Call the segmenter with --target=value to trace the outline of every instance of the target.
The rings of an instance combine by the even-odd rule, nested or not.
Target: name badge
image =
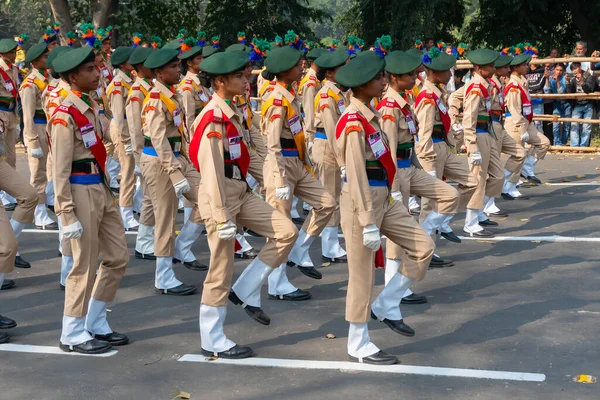
[[[303,131],[299,115],[296,115],[291,118],[288,121],[293,136],[295,136]]]
[[[417,133],[416,125],[411,115],[407,115],[406,117],[405,115],[405,121],[407,122],[410,134],[412,135],[416,135]]]
[[[485,105],[486,109],[488,112],[488,114],[491,110],[491,98],[489,97],[488,96],[485,100]]]
[[[498,94],[498,100],[501,105],[504,104],[504,97],[502,93],[500,91]]]
[[[206,103],[210,100],[209,99],[204,92],[200,92],[199,95],[201,101]]]
[[[337,106],[341,114],[342,113],[346,110],[346,107],[343,99],[341,99],[337,102]]]
[[[13,86],[12,82],[5,82],[5,87],[8,92],[12,92],[14,90],[14,86]]]
[[[85,148],[89,148],[97,144],[98,143],[96,134],[95,134],[94,130],[94,126],[90,123],[81,128],[80,129],[82,137],[82,140],[84,144]]]
[[[527,116],[532,114],[532,106],[529,104],[524,104],[522,107],[524,116]]]
[[[103,76],[106,78],[110,77],[109,76],[109,72],[107,68],[103,67],[102,69],[103,73]]]
[[[243,133],[245,140],[249,143],[251,142],[250,133],[249,135],[249,130],[247,129],[243,129]]]
[[[96,91],[98,98],[101,98],[103,93],[103,91],[101,87],[98,87],[96,90]]]
[[[388,151],[383,141],[381,136],[381,132],[376,132],[368,135],[368,141],[371,149],[376,159],[378,159],[382,156],[388,152]]]
[[[174,123],[174,124],[177,128],[181,126],[182,125],[182,121],[180,111],[177,107],[174,111],[173,109],[172,115]]]
[[[242,107],[242,112],[246,120],[249,120],[249,117],[247,104],[244,104]]]
[[[241,145],[242,137],[240,136],[236,136],[238,137],[233,137],[229,138],[229,149],[230,159],[233,160],[239,159],[241,156]]]
[[[174,142],[173,149],[174,152],[180,152],[181,148],[181,142]]]

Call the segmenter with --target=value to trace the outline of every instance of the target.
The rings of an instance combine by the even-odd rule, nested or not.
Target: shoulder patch
[[[273,100],[273,105],[276,106],[282,106],[283,104],[283,103],[282,99],[279,99],[277,98]]]
[[[140,86],[132,86],[131,90],[132,89],[134,91],[138,91],[140,90]]]
[[[435,106],[435,102],[434,100],[430,98],[425,98],[427,99],[423,100],[422,104],[429,104]]]
[[[32,83],[34,83],[34,78],[29,77],[28,79],[27,77],[27,82]]]
[[[160,93],[158,92],[154,92],[154,91],[150,93],[150,98],[155,99],[160,99]]]
[[[191,93],[192,89],[192,88],[188,86],[189,87],[184,87],[180,90],[183,91],[190,91]]]
[[[23,84],[22,88],[25,89],[25,88],[29,88],[32,86],[28,83],[24,83],[26,84]]]
[[[308,87],[316,87],[316,84],[311,82],[310,82],[305,85]]]
[[[316,76],[312,75],[308,77],[310,78],[308,79],[315,81],[317,80]]]
[[[276,120],[277,119],[281,118],[281,114],[273,114],[269,119],[270,122],[272,122]]]
[[[67,122],[65,120],[58,118],[54,118],[52,121],[52,125],[58,125],[58,124],[62,125],[66,127],[67,126]]]
[[[322,98],[328,98],[329,96],[327,92],[323,93],[321,93],[320,96]]]
[[[396,120],[396,119],[393,115],[387,114],[385,115],[383,115],[382,118],[384,120],[391,120],[393,122],[397,121]]]
[[[520,91],[516,88],[511,88],[509,91],[510,92],[517,93]]]
[[[122,94],[120,90],[115,89],[112,93],[116,95],[117,94]]]
[[[130,101],[135,102],[140,102],[141,104],[141,99],[135,96],[132,96],[130,99]]]
[[[351,125],[347,125],[345,128],[344,133],[347,135],[352,132],[361,132],[362,130],[362,128],[358,125],[353,124]]]
[[[354,120],[358,120],[358,116],[355,112],[351,112],[347,114],[347,120],[349,121]]]
[[[185,82],[187,84],[192,84],[193,83],[192,79],[186,79]]]
[[[51,92],[50,95],[50,97],[55,98],[61,97],[59,96],[61,95],[57,92]]]
[[[207,138],[215,137],[219,139],[222,139],[222,134],[218,132],[214,131],[210,131],[212,132],[207,133]]]
[[[321,110],[319,111],[322,111],[327,108],[329,108],[329,105],[327,104],[322,104],[319,109]]]
[[[144,108],[144,112],[156,111],[156,107],[149,105],[148,105]]]
[[[122,86],[122,85],[121,81],[113,81],[113,85],[116,86]]]

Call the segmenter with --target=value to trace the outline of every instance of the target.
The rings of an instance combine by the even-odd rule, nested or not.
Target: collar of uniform
[[[212,98],[215,102],[217,107],[220,108],[225,115],[229,120],[231,120],[237,117],[237,114],[233,108],[235,106],[233,101],[231,106],[225,102],[225,100],[220,97],[217,93],[214,93]]]
[[[406,101],[397,91],[390,87],[389,86],[386,95],[386,97],[388,97],[392,99],[397,102],[400,107],[403,108],[408,104]]]
[[[442,95],[442,93],[440,89],[433,83],[427,79],[427,80],[424,81],[423,88],[422,90],[426,90],[434,93],[437,97],[441,99]]]
[[[155,83],[155,85],[154,89],[155,89],[159,91],[163,94],[169,98],[173,97],[174,95],[172,91],[166,86],[157,80]]]
[[[309,67],[307,73],[306,71],[306,76],[315,76],[316,78],[316,71],[311,67]]]
[[[350,103],[355,106],[356,109],[369,121],[370,121],[378,116],[377,115],[371,108],[364,105],[360,100],[353,96],[351,97]]]
[[[491,79],[498,87],[498,88],[502,88],[503,84],[502,83],[498,77],[499,76],[494,75]]]
[[[187,71],[187,72],[184,79],[189,79],[193,80],[196,85],[200,85],[200,83],[198,75],[193,73],[189,71]]]
[[[523,86],[525,81],[524,77],[522,77],[516,74],[511,74],[510,80],[512,80],[519,84],[519,85]]]
[[[91,109],[91,107],[87,104],[77,95],[71,91],[69,89],[69,92],[65,100],[69,100],[82,114],[89,109]]]
[[[152,86],[142,78],[138,76],[137,78],[136,76],[136,82],[135,80],[134,84],[144,87],[144,89],[148,90],[152,89]]]
[[[472,80],[473,83],[477,83],[483,85],[484,85],[488,90],[489,88],[490,83],[486,80],[479,74],[478,73],[474,73]]]
[[[11,71],[11,69],[5,61],[5,60],[0,57],[0,67],[6,71]]]
[[[31,77],[35,79],[36,78],[42,81],[46,81],[46,77],[40,73],[37,69],[35,69],[35,68],[31,70]]]
[[[58,87],[65,90],[70,91],[70,86],[66,81],[61,78],[61,79],[58,80],[58,84],[57,87]]]
[[[295,100],[295,96],[290,93],[284,86],[280,84],[276,84],[275,86],[274,84],[274,91],[280,93],[291,103]]]
[[[117,74],[116,78],[120,80],[130,84],[132,81],[132,80],[129,75],[125,73],[119,69]]]
[[[332,91],[336,94],[338,95],[342,94],[342,92],[340,88],[333,82],[325,80],[327,81],[324,82],[324,86],[328,88],[327,89]]]

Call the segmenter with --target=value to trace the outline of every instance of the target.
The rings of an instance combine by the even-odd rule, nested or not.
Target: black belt
[[[176,151],[175,150],[176,143],[180,143],[180,140],[172,141],[170,140],[168,141],[172,151]],[[144,147],[153,147],[152,141],[150,139],[146,138],[145,137],[144,143]],[[179,139],[181,138],[176,138]]]
[[[439,130],[438,132],[434,131],[433,133],[432,131],[432,138],[438,139],[445,140],[445,134],[442,130],[441,133]]]
[[[100,171],[97,164],[95,160],[91,161],[85,161],[73,162],[71,168],[71,173],[77,173],[96,174]]]
[[[476,129],[488,130],[489,128],[488,123],[487,123],[480,122],[476,123]]]
[[[297,147],[295,141],[292,139],[280,138],[280,145],[282,149],[297,149]]]
[[[387,174],[385,169],[381,168],[367,168],[366,171],[368,180],[379,180],[377,181],[386,180],[387,178]]]
[[[241,173],[241,170],[237,164],[229,163],[226,162],[224,166],[225,177],[230,179],[243,180],[243,177]]]

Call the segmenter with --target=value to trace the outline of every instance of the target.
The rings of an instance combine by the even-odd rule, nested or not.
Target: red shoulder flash
[[[309,75],[309,79],[312,80],[316,81],[317,80],[316,76],[311,75],[310,77]]]
[[[27,82],[32,83],[34,83],[34,78],[29,77],[27,80]]]
[[[58,92],[51,92],[50,95],[50,97],[55,98],[59,97],[60,96]]]
[[[432,92],[426,92],[425,97],[432,99],[434,98],[434,96]]]
[[[140,90],[140,86],[133,86],[132,89],[134,91],[138,91]]]
[[[113,81],[113,85],[116,86],[122,86],[122,85],[121,81]]]
[[[220,124],[224,121],[223,120],[221,116],[215,116],[213,113],[212,122]]]
[[[358,115],[355,113],[348,113],[347,116],[347,120],[358,120]]]
[[[193,83],[192,79],[186,79],[185,82],[187,84],[192,84]]]
[[[391,101],[386,101],[385,106],[387,107],[394,108],[395,106],[395,102]]]
[[[65,105],[62,105],[62,104],[58,107],[57,112],[64,112],[69,113],[70,111],[70,107]]]
[[[282,99],[274,99],[273,104],[273,105],[278,106],[282,106],[283,104],[283,103]]]
[[[323,98],[327,98],[329,97],[328,93],[321,93],[320,97]]]
[[[150,98],[155,99],[160,99],[160,93],[158,92],[151,92],[150,94]]]

